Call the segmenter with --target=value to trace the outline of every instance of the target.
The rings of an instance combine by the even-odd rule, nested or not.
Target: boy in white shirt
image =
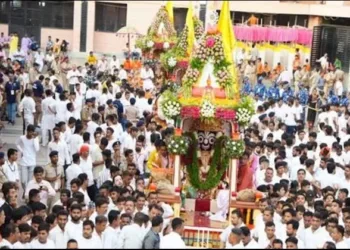
[[[48,239],[50,227],[50,225],[46,223],[43,223],[39,225],[38,232],[38,238],[31,243],[31,248],[36,249],[54,249],[55,247],[55,246],[54,242],[49,239]]]

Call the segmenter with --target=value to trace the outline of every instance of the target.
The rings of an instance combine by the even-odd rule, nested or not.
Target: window
[[[96,2],[95,21],[95,31],[108,32],[116,32],[121,28],[125,26],[126,26],[127,14],[127,4],[104,3]]]
[[[41,7],[43,10],[43,27],[57,28],[68,29],[73,29],[74,3],[73,1],[45,1],[45,5]]]
[[[174,8],[174,27],[177,32],[177,34],[180,34],[184,28],[185,27],[187,12],[187,8]]]
[[[1,1],[0,4],[0,23],[5,23],[7,24],[9,20],[8,15],[10,8],[10,2],[6,1]]]

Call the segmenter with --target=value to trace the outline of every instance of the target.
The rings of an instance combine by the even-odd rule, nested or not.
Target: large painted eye
[[[202,144],[204,140],[204,132],[199,132],[198,135],[198,140],[199,144]]]
[[[209,137],[209,143],[210,145],[214,145],[215,141],[215,139],[216,139],[214,134],[212,132],[211,135]]]

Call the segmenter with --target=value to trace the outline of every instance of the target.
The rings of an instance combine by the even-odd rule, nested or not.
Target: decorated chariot
[[[241,209],[245,211],[247,223],[251,224],[252,212],[257,208],[254,190],[248,190],[252,195],[248,202],[239,199],[240,195],[237,191],[237,179],[239,164],[239,160],[245,152],[245,144],[241,137],[241,131],[249,122],[255,110],[253,98],[239,96],[239,88],[236,75],[236,69],[232,57],[234,49],[234,38],[228,29],[233,30],[229,15],[228,2],[225,0],[218,25],[212,23],[205,32],[193,40],[191,54],[188,54],[188,36],[191,32],[186,26],[176,46],[160,56],[163,66],[174,77],[175,72],[181,68],[181,63],[187,63],[183,75],[178,78],[179,82],[172,81],[157,101],[157,118],[163,120],[165,124],[173,123],[175,128],[175,135],[167,139],[167,151],[169,155],[167,168],[152,168],[149,189],[159,193],[162,201],[166,201],[172,204],[174,208],[175,216],[180,216],[181,208],[186,210],[187,221],[193,221],[192,225],[187,225],[185,235],[186,243],[191,246],[214,247],[219,247],[218,236],[227,225],[227,214],[231,214],[231,209]],[[210,215],[212,200],[217,210]],[[222,207],[218,201],[222,198]]]

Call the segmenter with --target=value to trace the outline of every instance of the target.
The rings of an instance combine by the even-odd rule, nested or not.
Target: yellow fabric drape
[[[194,28],[193,15],[193,11],[192,2],[190,1],[186,18],[186,25],[188,29],[187,40],[188,44],[187,51],[188,55],[191,55],[195,39]]]
[[[221,32],[223,41],[224,52],[226,60],[231,64],[229,68],[233,79],[233,88],[234,94],[238,94],[239,92],[239,88],[237,80],[236,68],[234,64],[233,57],[233,55],[234,49],[236,45],[236,41],[232,25],[230,13],[229,1],[223,1],[222,7],[218,23],[218,30]]]
[[[174,24],[174,20],[173,7],[173,2],[171,1],[167,1],[166,6],[165,6],[169,16],[169,18],[172,23],[173,24]]]

